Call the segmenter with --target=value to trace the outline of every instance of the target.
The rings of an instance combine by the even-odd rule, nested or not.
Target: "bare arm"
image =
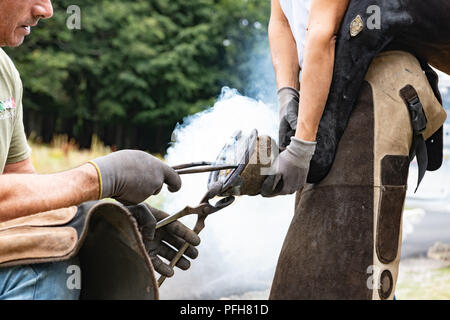
[[[299,88],[299,73],[300,69],[298,61],[298,56],[296,44],[290,28],[289,23],[284,14],[281,8],[279,0],[271,0],[271,14],[269,23],[268,34],[272,60],[275,72],[277,84],[277,88],[287,87],[292,87],[298,90]]]
[[[145,152],[137,150],[121,150],[93,160],[86,164],[74,169],[59,173],[42,175],[32,174],[5,174],[0,176],[0,222],[5,221],[32,214],[77,205],[90,200],[112,198],[125,204],[138,204],[160,191],[164,184],[168,184],[168,191],[175,192],[181,188],[181,179],[175,170],[155,157]]]
[[[19,162],[10,164],[6,164],[4,169],[3,174],[11,174],[15,173],[20,174],[31,174],[36,173],[36,171],[32,163],[30,158],[28,158],[24,160]]]
[[[331,84],[334,65],[335,46],[336,36],[348,6],[349,0],[312,0],[311,4],[305,48],[302,76],[301,80],[302,92],[300,97],[298,123],[296,133],[297,138],[308,141],[315,141],[318,128],[328,96]]]
[[[59,173],[42,175],[34,174],[6,174],[0,176],[0,222],[2,222],[24,216],[79,204],[86,201],[95,200],[99,198],[99,182],[96,169],[90,164],[86,164],[77,168]]]

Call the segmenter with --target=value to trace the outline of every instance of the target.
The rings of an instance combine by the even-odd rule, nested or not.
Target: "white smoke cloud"
[[[203,241],[199,247],[200,255],[193,263],[188,272],[177,270],[173,278],[167,279],[161,288],[161,299],[213,299],[249,291],[267,290],[271,284],[280,249],[294,210],[294,196],[289,196],[265,199],[260,196],[254,197],[243,196],[238,198],[231,206],[206,218],[206,226],[200,235]],[[201,161],[214,161],[224,145],[237,129],[249,134],[255,127],[261,135],[266,134],[276,138],[278,134],[278,115],[276,107],[242,96],[235,90],[224,88],[221,96],[212,109],[190,117],[184,121],[184,125],[177,127],[174,133],[176,141],[167,153],[166,161],[171,165]],[[200,201],[207,189],[208,174],[182,176],[183,188],[176,194],[165,194],[164,211],[174,213],[188,205],[195,206]],[[196,218],[191,217],[182,221],[189,226],[194,226]]]
[[[450,75],[448,75],[438,70],[434,69],[437,73],[439,77],[439,87],[440,91],[444,94],[444,93],[448,92],[450,85]]]

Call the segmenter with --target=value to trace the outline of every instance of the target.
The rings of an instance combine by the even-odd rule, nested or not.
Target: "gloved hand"
[[[142,235],[145,247],[151,259],[154,269],[163,276],[169,277],[173,276],[174,272],[173,268],[168,264],[164,263],[159,256],[171,261],[177,253],[177,250],[173,249],[169,245],[179,250],[188,242],[190,245],[184,255],[194,260],[198,255],[198,251],[194,246],[200,245],[200,238],[195,232],[188,228],[180,222],[176,221],[161,228],[155,231],[156,222],[161,220],[169,216],[167,213],[151,207],[143,203],[136,206],[131,206],[127,208],[131,211],[137,222]],[[176,265],[179,269],[186,270],[190,267],[190,261],[183,256]]]
[[[145,152],[136,150],[122,150],[90,161],[97,169],[100,185],[100,199],[109,198],[113,198],[125,204],[139,204],[152,195],[159,193],[164,183],[168,185],[169,191],[174,192],[178,191],[181,186],[181,180],[178,174],[170,167],[158,159]]]
[[[290,143],[290,138],[295,135],[297,124],[298,115],[299,99],[299,92],[295,89],[291,87],[284,87],[279,89],[277,95],[278,99],[279,113],[280,117],[279,132],[279,142],[280,150],[283,152]]]
[[[306,182],[312,157],[314,154],[316,146],[316,142],[312,142],[304,141],[295,137],[291,137],[291,142],[287,148],[279,155],[274,164],[276,169],[275,175],[268,176],[265,180],[261,188],[261,195],[264,197],[270,197],[291,194],[303,187]]]

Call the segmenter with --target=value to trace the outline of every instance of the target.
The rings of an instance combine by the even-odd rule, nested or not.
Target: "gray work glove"
[[[279,89],[277,94],[280,119],[279,130],[279,146],[281,151],[284,151],[290,143],[290,138],[295,135],[296,130],[297,126],[298,112],[299,102],[299,92],[295,89],[291,87],[284,87]]]
[[[312,157],[314,154],[316,146],[316,142],[311,142],[305,141],[291,136],[291,142],[287,148],[279,155],[274,164],[276,169],[275,175],[268,176],[265,180],[261,188],[261,195],[264,197],[270,197],[282,195],[292,194],[304,186],[306,182]]]
[[[89,161],[96,167],[99,176],[100,190],[100,199],[109,198],[113,198],[125,204],[139,204],[152,195],[159,193],[164,183],[168,185],[169,191],[174,192],[178,191],[181,186],[181,180],[178,174],[170,167],[157,158],[152,156],[145,152],[136,150],[123,150]]]
[[[169,216],[167,213],[151,207],[146,204],[141,204],[130,209],[137,221],[143,237],[144,244],[153,264],[155,270],[162,275],[168,277],[173,276],[174,272],[173,268],[167,263],[163,262],[160,257],[170,261],[175,257],[178,252],[186,243],[190,244],[183,257],[177,262],[176,267],[186,271],[190,266],[190,262],[186,257],[194,259],[198,256],[198,251],[194,246],[200,245],[200,239],[198,235],[179,221],[173,222],[155,231],[156,222],[161,220]]]

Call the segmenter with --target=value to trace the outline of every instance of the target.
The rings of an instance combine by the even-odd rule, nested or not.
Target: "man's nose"
[[[50,0],[40,0],[36,2],[36,3],[32,8],[32,15],[39,18],[43,19],[47,19],[52,17],[53,15],[53,8]]]

